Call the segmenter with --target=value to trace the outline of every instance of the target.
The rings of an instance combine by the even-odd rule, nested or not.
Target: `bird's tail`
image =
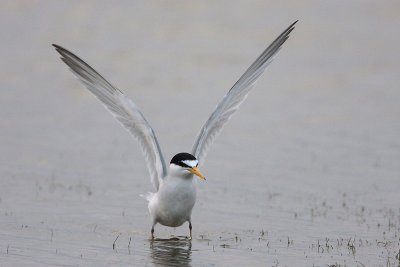
[[[148,194],[140,194],[140,198],[141,197],[145,199],[149,202],[150,202],[153,197],[154,197],[155,193],[151,192],[146,193]]]

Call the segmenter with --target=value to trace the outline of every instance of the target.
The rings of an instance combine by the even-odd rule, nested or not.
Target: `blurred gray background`
[[[85,265],[172,265],[170,255],[181,256],[179,264],[189,266],[253,265],[324,266],[331,264],[354,266],[368,262],[376,266],[396,263],[399,246],[400,204],[400,134],[399,45],[400,1],[61,1],[1,1],[0,6],[0,87],[0,261],[4,266]],[[76,53],[135,101],[155,129],[167,160],[177,153],[190,150],[198,131],[220,99],[268,44],[297,18],[298,23],[291,36],[241,108],[216,140],[202,169],[208,179],[199,183],[199,193],[193,216],[195,239],[191,247],[178,245],[171,250],[151,246],[148,241],[150,222],[146,203],[138,195],[152,190],[144,160],[135,141],[79,83],[59,59],[51,44],[56,43]],[[187,225],[174,229],[157,226],[156,235],[163,236],[187,234]],[[335,240],[362,240],[355,253]],[[317,244],[327,239],[333,250],[321,253]],[[112,250],[112,243],[119,234],[117,250]],[[130,238],[133,247],[126,249]]]

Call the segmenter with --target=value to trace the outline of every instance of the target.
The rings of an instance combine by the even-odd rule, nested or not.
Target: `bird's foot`
[[[191,240],[192,240],[192,225],[190,221],[189,222],[189,230],[190,234],[189,232],[190,235],[188,239]]]

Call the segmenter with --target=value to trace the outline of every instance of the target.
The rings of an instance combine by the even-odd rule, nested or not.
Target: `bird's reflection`
[[[173,238],[169,239],[157,239],[150,241],[150,247],[151,257],[155,265],[168,266],[191,266],[191,241],[185,237],[185,239],[179,238]]]

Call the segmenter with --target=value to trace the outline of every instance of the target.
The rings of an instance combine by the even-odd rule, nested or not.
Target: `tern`
[[[289,37],[297,21],[295,21],[272,42],[251,65],[220,101],[206,122],[202,127],[194,143],[191,153],[178,153],[170,161],[169,168],[167,168],[160,146],[155,133],[148,121],[135,103],[120,90],[115,87],[89,65],[73,53],[58,45],[52,44],[61,56],[62,61],[68,65],[70,69],[85,87],[97,97],[111,113],[130,133],[138,142],[145,158],[152,183],[156,192],[148,193],[145,197],[148,201],[148,208],[152,219],[151,238],[154,239],[154,228],[157,223],[170,227],[178,227],[188,221],[189,227],[189,238],[192,239],[192,226],[191,215],[196,199],[196,182],[195,176],[205,180],[205,176],[199,171],[198,165],[203,163],[206,155],[211,145],[226,123],[238,109],[240,104],[244,101],[258,79],[272,60],[283,44]]]

